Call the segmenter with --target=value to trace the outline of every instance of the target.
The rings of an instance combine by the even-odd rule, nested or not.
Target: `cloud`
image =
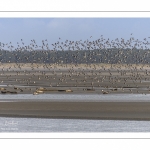
[[[59,29],[65,26],[63,25],[66,25],[66,21],[62,19],[52,19],[47,25],[48,28],[51,29]]]
[[[94,25],[94,22],[92,22],[92,19],[75,18],[57,18],[59,19],[54,19],[49,22],[48,26],[49,28],[58,29],[65,29],[72,30],[72,29],[83,31],[90,31],[92,26]]]
[[[35,28],[39,27],[37,28],[42,27],[43,27],[47,24],[43,21],[45,20],[39,19],[31,19],[33,18],[29,19],[25,18],[26,19],[22,19],[22,23],[24,27],[29,28],[35,27],[33,28],[37,27]]]

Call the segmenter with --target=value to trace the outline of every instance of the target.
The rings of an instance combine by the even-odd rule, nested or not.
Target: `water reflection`
[[[110,120],[94,120],[74,119],[51,119],[31,118],[10,118],[0,117],[0,132],[150,132],[150,121],[128,121]]]

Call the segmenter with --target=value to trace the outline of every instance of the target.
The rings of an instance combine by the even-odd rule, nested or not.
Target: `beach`
[[[76,65],[70,64],[65,65],[65,64],[60,65],[54,64],[0,64],[0,86],[5,89],[6,93],[26,94],[27,93],[33,94],[36,90],[40,88],[45,88],[44,93],[61,92],[68,92],[85,93],[92,92],[104,94],[102,93],[108,93],[150,93],[150,70],[148,65],[136,64],[129,65],[125,64],[112,64],[114,65],[108,64],[90,64],[92,65],[80,64]],[[1,91],[4,89],[0,89]]]
[[[32,94],[32,96],[40,94],[58,94],[62,93],[83,94],[88,94],[88,93],[104,95],[107,94],[120,94],[122,93],[127,95],[132,93],[137,94],[149,94],[150,92],[149,86],[150,78],[150,71],[148,65],[125,65],[111,65],[107,64],[87,65],[82,64],[80,65],[70,65],[30,64],[0,64],[0,77],[1,87],[0,91],[2,95],[10,94]],[[150,120],[150,102],[127,102],[123,101],[115,102],[94,102],[91,98],[91,102],[77,102],[79,101],[70,102],[64,101],[63,98],[58,102],[44,102],[44,100],[38,101],[26,101],[26,100],[19,102],[20,101],[14,102],[5,100],[0,102],[0,116],[11,117],[39,117],[51,118],[92,119],[105,119],[109,120],[113,119],[120,120]]]

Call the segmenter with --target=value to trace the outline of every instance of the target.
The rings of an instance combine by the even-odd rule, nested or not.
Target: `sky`
[[[42,45],[42,40],[46,40],[47,39],[49,45],[50,45],[56,42],[61,38],[61,41],[70,40],[78,40],[76,41],[90,39],[91,41],[90,37],[92,36],[92,40],[97,40],[102,34],[104,38],[108,39],[108,38],[113,40],[117,38],[123,38],[127,40],[131,37],[131,32],[133,37],[136,39],[142,40],[146,38],[150,37],[150,18],[0,18],[0,42],[3,43],[7,43],[11,42],[13,46],[17,46],[17,42],[20,43],[22,38],[25,44],[25,45],[29,45],[33,39],[37,42],[38,46]]]

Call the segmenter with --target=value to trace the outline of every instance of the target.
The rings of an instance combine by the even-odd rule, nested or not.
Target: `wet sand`
[[[148,102],[0,102],[0,116],[3,117],[28,117],[49,118],[55,118],[86,119],[92,119],[123,120],[150,120],[150,103]]]

